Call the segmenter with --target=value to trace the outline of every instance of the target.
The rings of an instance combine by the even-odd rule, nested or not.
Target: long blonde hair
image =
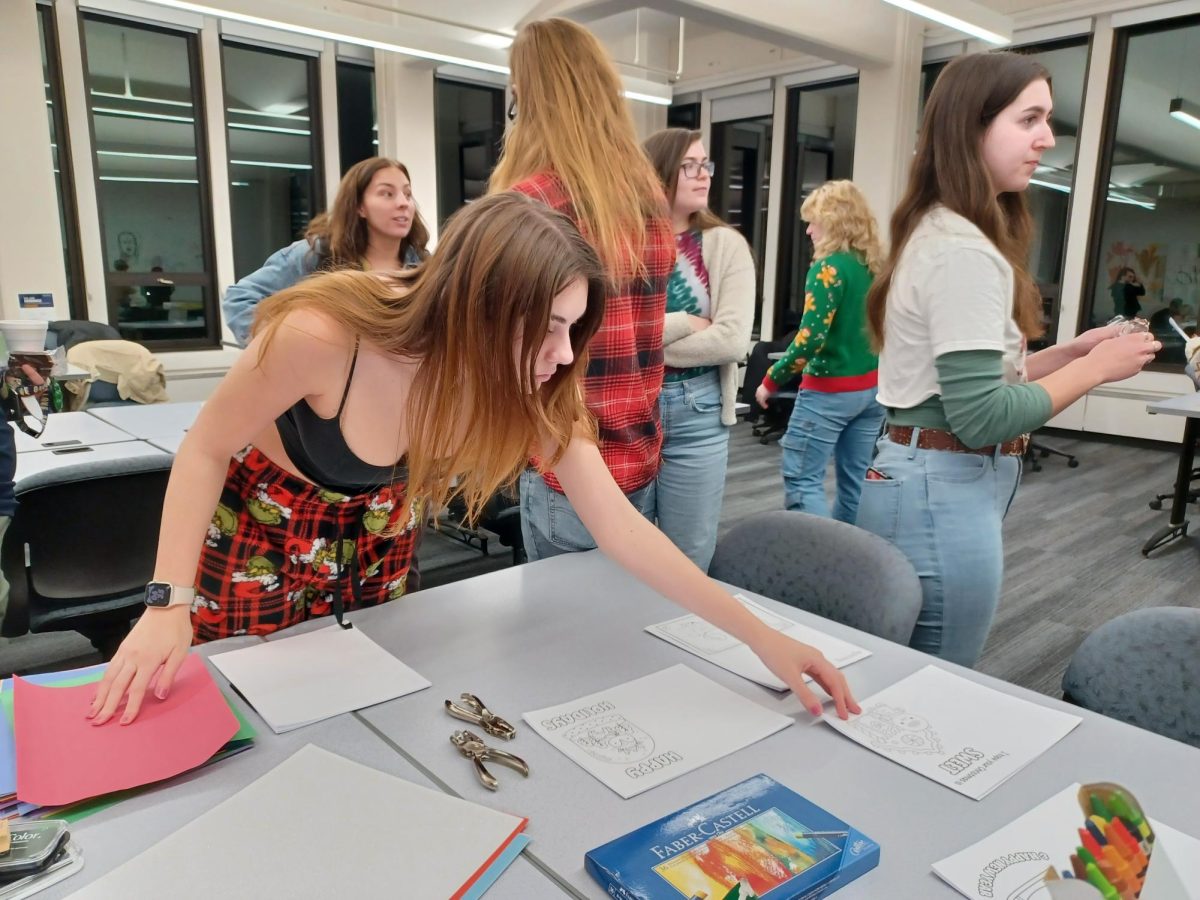
[[[610,273],[636,270],[647,235],[646,219],[666,215],[666,198],[656,175],[642,151],[617,72],[599,41],[584,27],[559,17],[529,23],[518,32],[510,51],[511,80],[516,94],[516,117],[507,130],[501,157],[489,181],[489,192],[505,191],[522,180],[550,171],[564,184],[580,227]]]
[[[423,501],[438,507],[461,495],[472,521],[495,492],[511,486],[547,437],[558,449],[543,465],[548,468],[559,460],[577,423],[594,434],[593,422],[583,403],[581,378],[586,369],[586,344],[599,327],[604,311],[604,276],[595,253],[568,218],[523,195],[510,192],[485,198],[464,207],[447,221],[436,253],[422,266],[384,278],[351,269],[316,275],[262,301],[253,333],[262,335],[260,361],[289,311],[314,308],[384,352],[421,359],[407,401],[406,422],[408,433],[406,506],[398,521],[404,522],[413,503]],[[587,284],[587,310],[570,331],[574,362],[560,367],[549,381],[537,388],[535,364],[549,326],[553,298],[580,278]]]
[[[800,210],[800,217],[805,221],[818,223],[822,230],[821,239],[814,242],[814,256],[819,259],[835,253],[857,251],[873,275],[878,273],[885,259],[875,218],[864,195],[851,180],[834,180],[821,185],[806,198]]]

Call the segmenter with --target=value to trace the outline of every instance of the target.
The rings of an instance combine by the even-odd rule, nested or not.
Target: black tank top
[[[340,420],[354,374],[360,342],[356,337],[350,370],[337,412],[334,417],[327,419],[319,417],[303,398],[275,420],[283,448],[291,461],[302,474],[316,485],[350,495],[366,493],[377,487],[403,480],[406,474],[403,457],[393,465],[379,466],[368,464],[356,456],[348,446],[341,431]]]

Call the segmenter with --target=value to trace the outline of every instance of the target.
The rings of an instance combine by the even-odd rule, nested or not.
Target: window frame
[[[217,276],[209,156],[209,131],[199,32],[191,29],[149,22],[82,8],[78,11],[80,41],[79,45],[86,100],[90,148],[99,222],[101,247],[108,246],[104,210],[94,113],[91,107],[91,76],[86,35],[86,23],[90,21],[143,30],[183,38],[188,49],[188,66],[191,83],[196,144],[197,187],[199,194],[199,222],[204,271],[197,273],[126,273],[109,271],[108,265],[103,263],[105,303],[109,324],[120,329],[119,309],[114,303],[110,287],[140,287],[152,282],[151,277],[168,278],[177,286],[200,286],[203,292],[205,307],[205,333],[203,337],[187,338],[142,339],[137,341],[155,352],[220,349],[221,345],[221,327],[220,294]]]
[[[1100,140],[1086,248],[1086,264],[1075,330],[1077,335],[1084,330],[1094,309],[1102,256],[1106,207],[1112,166],[1117,146],[1117,135],[1124,89],[1130,39],[1138,36],[1200,27],[1200,14],[1151,21],[1114,30]],[[1178,362],[1160,362],[1154,359],[1142,371],[1178,373]]]

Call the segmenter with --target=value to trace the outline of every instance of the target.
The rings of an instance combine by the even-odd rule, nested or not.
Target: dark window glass
[[[110,320],[126,338],[162,349],[217,346],[219,332],[212,258],[203,112],[199,88],[199,61],[196,35],[88,14],[83,17],[83,35]]]
[[[336,65],[337,80],[339,151],[341,172],[342,176],[353,165],[365,159],[378,155],[378,141],[374,68],[368,64],[339,60]]]
[[[1200,300],[1200,65],[1200,17],[1189,17],[1118,32],[1100,184],[1093,216],[1093,243],[1081,327],[1101,323],[1117,313],[1135,313],[1150,320],[1152,329],[1164,345],[1157,362],[1177,367],[1184,362],[1183,341],[1171,326],[1172,320],[1188,333],[1195,329]]]
[[[235,273],[238,280],[258,269],[270,254],[302,237],[311,218],[324,207],[320,159],[320,120],[316,114],[317,64],[316,58],[228,42],[222,47]]]
[[[437,79],[435,96],[438,193],[438,212],[442,221],[462,206],[486,193],[488,179],[498,159],[504,131],[504,92],[502,88]]]

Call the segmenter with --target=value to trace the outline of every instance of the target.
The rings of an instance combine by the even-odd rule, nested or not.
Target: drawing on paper
[[[944,753],[940,737],[925,718],[883,703],[864,709],[861,716],[850,723],[850,727],[862,733],[872,747],[882,752],[922,754],[939,754]]]
[[[652,753],[655,745],[652,737],[622,715],[614,713],[593,719],[570,730],[566,735],[567,739],[594,758],[602,762],[622,765],[643,759]]]
[[[732,636],[699,618],[689,617],[662,624],[661,629],[679,642],[698,654],[709,655],[720,653],[738,646],[740,642]]]

